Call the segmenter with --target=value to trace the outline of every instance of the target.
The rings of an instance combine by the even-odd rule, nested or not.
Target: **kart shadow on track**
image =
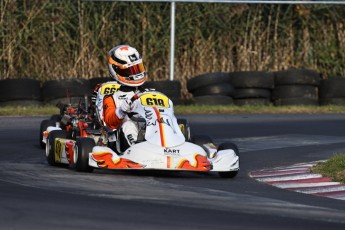
[[[202,172],[179,171],[175,171],[153,170],[119,170],[115,171],[113,170],[95,169],[92,174],[101,175],[117,175],[133,177],[141,177],[146,178],[144,177],[163,178],[182,178],[180,179],[187,178],[213,178],[211,179],[217,178],[221,179],[223,178],[219,177],[217,173],[208,173],[206,174]],[[65,165],[61,166],[64,167],[69,170],[73,171],[74,169],[71,168]]]

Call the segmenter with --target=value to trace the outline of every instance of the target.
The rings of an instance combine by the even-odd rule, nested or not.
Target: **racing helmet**
[[[120,45],[111,49],[108,54],[108,65],[110,76],[121,84],[129,86],[136,87],[142,85],[146,81],[147,77],[143,63],[142,58],[139,53],[136,49],[128,45]]]

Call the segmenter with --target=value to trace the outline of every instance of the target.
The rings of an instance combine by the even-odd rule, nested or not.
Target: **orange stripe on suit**
[[[116,106],[114,100],[112,96],[105,96],[103,100],[103,113],[104,121],[109,129],[118,129],[122,122],[122,119],[119,119],[116,115],[115,110],[116,112]]]

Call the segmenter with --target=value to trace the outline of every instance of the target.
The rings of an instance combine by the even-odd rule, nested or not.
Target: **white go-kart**
[[[43,140],[46,144],[46,154],[49,165],[63,164],[67,164],[79,171],[90,172],[95,168],[100,168],[116,170],[161,170],[211,172],[218,172],[221,177],[233,178],[239,173],[239,152],[237,146],[233,143],[228,142],[219,144],[217,148],[208,135],[196,135],[190,138],[190,134],[188,122],[184,119],[177,119],[174,114],[173,103],[167,96],[162,93],[155,91],[150,91],[136,95],[132,98],[133,104],[132,119],[140,124],[141,129],[138,136],[138,141],[123,152],[120,152],[120,141],[118,137],[115,146],[109,147],[104,140],[104,132],[100,131],[91,131],[79,132],[86,134],[75,138],[66,131],[53,127],[48,127],[47,131],[48,137]],[[79,128],[90,127],[87,125],[79,125]]]

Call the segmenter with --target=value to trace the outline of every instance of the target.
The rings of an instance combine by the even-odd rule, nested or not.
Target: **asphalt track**
[[[239,145],[241,154],[241,171],[235,179],[221,179],[215,174],[158,172],[154,171],[142,172],[132,172],[96,170],[91,174],[79,173],[64,167],[49,167],[45,160],[44,152],[38,145],[38,132],[40,121],[46,117],[0,117],[0,229],[190,229],[345,229],[345,201],[299,193],[281,189],[258,182],[248,176],[250,172],[261,169],[326,159],[336,153],[345,152],[345,115],[197,115],[184,117],[189,119],[194,134],[209,134],[218,143],[231,140]]]

